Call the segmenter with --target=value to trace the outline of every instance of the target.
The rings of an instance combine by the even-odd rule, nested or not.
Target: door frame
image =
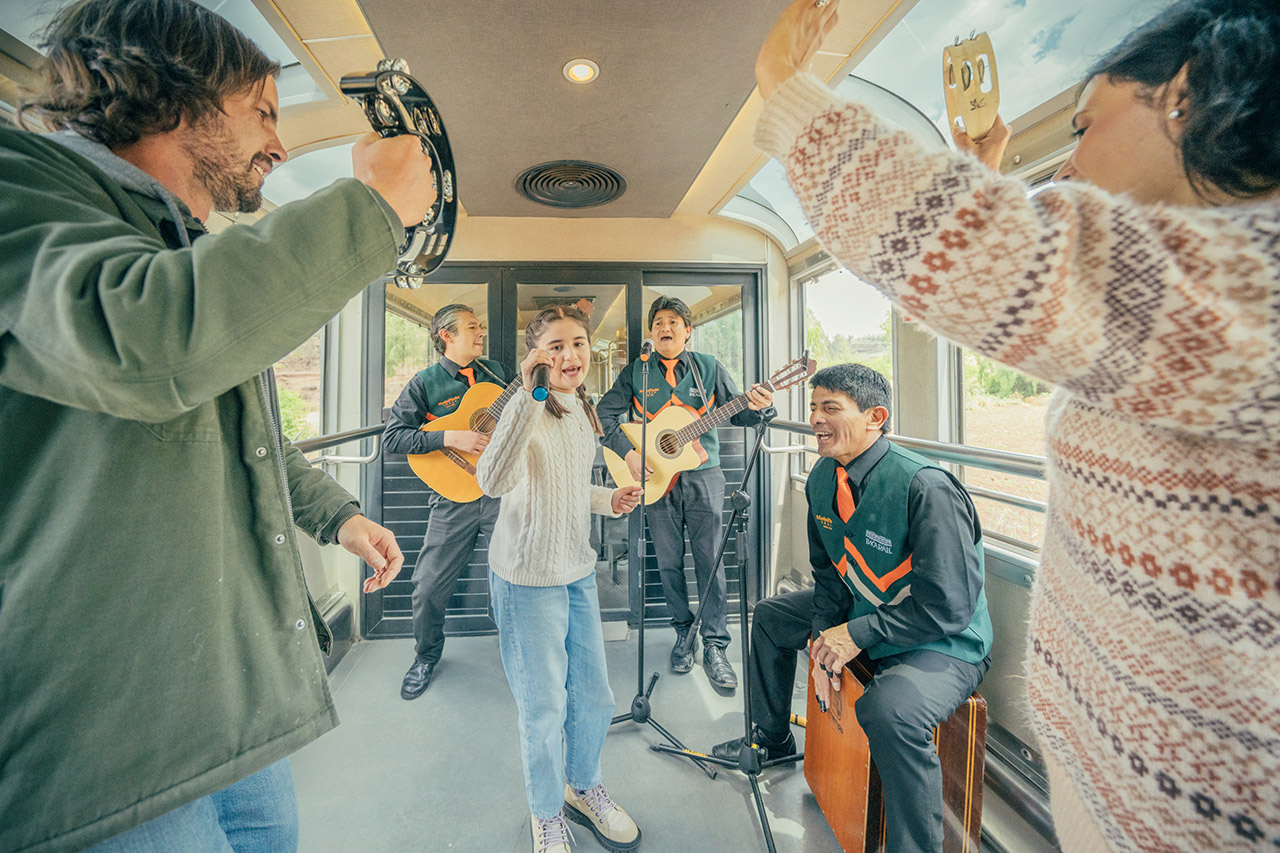
[[[743,358],[744,388],[768,375],[763,362],[767,347],[761,344],[767,329],[766,267],[759,264],[725,264],[630,262],[535,262],[508,264],[466,261],[445,263],[428,277],[422,287],[431,287],[433,281],[453,283],[487,283],[489,338],[488,357],[514,369],[516,356],[517,284],[620,285],[625,287],[628,338],[627,363],[637,355],[636,347],[645,338],[643,292],[645,286],[706,286],[708,278],[741,286],[744,333]],[[363,306],[365,318],[363,392],[365,424],[383,418],[385,350],[385,281],[380,280],[365,290]],[[741,587],[752,604],[759,599],[767,553],[762,532],[771,529],[772,508],[764,498],[770,494],[770,458],[763,453],[747,490],[753,502],[747,521],[748,562]],[[635,625],[643,594],[645,618],[650,623],[664,623],[669,617],[658,583],[651,583],[648,595],[642,593],[638,572],[628,571],[630,608],[601,612],[605,621],[626,621]],[[380,522],[383,515],[381,465],[362,466],[362,503],[369,517]],[[364,596],[362,635],[369,638],[383,635],[380,595]],[[629,566],[635,566],[641,533],[638,514],[633,514],[629,528]],[[652,566],[646,566],[645,577],[656,576]],[[748,430],[746,450],[750,450],[753,433]],[[728,616],[736,620],[735,609]]]

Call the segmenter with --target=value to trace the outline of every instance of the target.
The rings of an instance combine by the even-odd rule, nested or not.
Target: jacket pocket
[[[167,421],[156,423],[136,422],[156,439],[163,442],[219,442],[222,437],[218,408],[215,401],[209,401],[192,410]]]

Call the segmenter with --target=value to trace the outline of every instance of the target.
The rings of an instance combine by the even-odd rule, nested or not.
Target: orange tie
[[[659,359],[666,370],[666,378],[669,384],[674,388],[677,384],[677,382],[674,371],[675,366],[679,363],[679,358],[671,359]]]
[[[461,375],[465,376],[469,387],[474,386],[475,382],[474,372],[474,368],[469,367],[465,368],[460,368],[457,372]]]
[[[843,522],[848,522],[855,510],[855,504],[846,469],[838,465],[836,471],[837,479],[836,505]]]

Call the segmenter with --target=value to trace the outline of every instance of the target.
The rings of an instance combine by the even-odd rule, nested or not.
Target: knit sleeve
[[[614,490],[606,487],[591,485],[590,490],[590,513],[617,518],[621,515],[612,511],[612,497]]]
[[[535,401],[528,392],[518,390],[504,409],[489,443],[477,462],[477,479],[482,490],[487,496],[498,497],[513,491],[526,475],[526,453],[531,439],[546,412],[544,405]]]
[[[819,238],[838,260],[932,330],[978,352],[1065,388],[1092,404],[1152,424],[1217,435],[1280,441],[1280,416],[1273,402],[1280,382],[1280,217],[1274,202],[1202,208],[1143,205],[1084,184],[1060,184],[1029,197],[1024,183],[989,171],[969,155],[923,148],[905,133],[885,130],[864,105],[842,101],[807,73],[789,78],[771,97],[756,129],[756,145],[781,160]]]

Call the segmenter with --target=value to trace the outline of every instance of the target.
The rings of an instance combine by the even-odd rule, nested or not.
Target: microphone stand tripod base
[[[645,632],[644,594],[645,558],[644,538],[645,522],[645,502],[642,497],[639,506],[639,524],[640,536],[636,551],[640,556],[638,561],[638,575],[632,574],[639,579],[639,615],[637,669],[637,692],[631,703],[630,712],[612,718],[610,725],[628,721],[651,726],[678,750],[686,750],[686,746],[653,718],[650,698],[658,680],[659,674],[654,672],[646,687],[644,681]],[[649,348],[645,347],[642,358],[640,399],[647,399],[649,360]],[[717,772],[697,757],[689,756],[709,778],[714,779]],[[648,419],[642,411],[640,448],[646,447],[646,432]],[[639,482],[642,493],[646,485],[647,473],[641,450],[642,461]]]
[[[803,760],[803,752],[765,761],[766,752],[752,741],[751,697],[752,683],[750,659],[750,628],[745,567],[742,555],[746,553],[743,542],[751,499],[745,488],[759,458],[767,425],[778,414],[773,406],[760,411],[760,420],[756,426],[755,442],[743,472],[743,488],[734,491],[730,498],[732,512],[724,531],[711,575],[707,580],[708,588],[722,563],[730,536],[736,536],[739,561],[739,613],[742,632],[741,641],[744,677],[742,685],[743,715],[745,735],[736,761],[682,748],[676,750],[665,744],[651,744],[652,750],[684,757],[699,763],[706,762],[739,770],[746,775],[750,783],[761,826],[769,853],[777,853],[759,786],[758,777],[762,769]],[[700,604],[690,631],[692,637],[701,623],[708,590],[703,588],[700,592]]]

